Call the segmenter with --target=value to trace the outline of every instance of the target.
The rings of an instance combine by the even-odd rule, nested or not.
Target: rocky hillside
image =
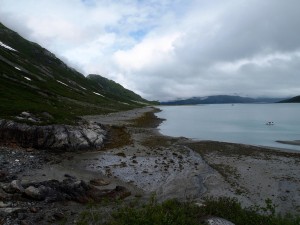
[[[132,109],[152,104],[138,95],[124,88],[120,85],[112,81],[98,75],[91,75],[86,77],[67,65],[53,54],[46,49],[38,45],[23,38],[15,32],[9,29],[0,23],[0,118],[19,121],[24,121],[37,124],[42,124],[65,123],[72,124],[80,115],[100,114]]]

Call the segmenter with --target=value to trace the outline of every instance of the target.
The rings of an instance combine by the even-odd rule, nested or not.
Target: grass
[[[268,198],[264,207],[255,206],[248,208],[243,208],[239,202],[233,198],[222,197],[218,198],[206,198],[201,207],[191,202],[180,202],[174,199],[159,203],[153,198],[146,204],[141,205],[136,203],[123,205],[106,218],[106,222],[103,222],[102,209],[94,210],[88,209],[82,213],[77,225],[97,224],[116,225],[197,225],[206,224],[206,219],[213,217],[220,217],[228,220],[237,225],[299,225],[300,221],[300,217],[298,216],[287,215],[283,216],[276,214],[276,207]]]

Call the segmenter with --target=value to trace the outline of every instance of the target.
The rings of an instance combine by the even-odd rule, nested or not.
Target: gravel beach
[[[109,131],[104,148],[94,151],[69,152],[57,154],[31,149],[22,149],[0,148],[1,155],[0,159],[1,167],[0,171],[1,187],[5,187],[13,180],[20,180],[22,184],[55,180],[62,183],[66,178],[87,183],[96,180],[104,184],[97,187],[97,190],[114,190],[118,186],[124,187],[130,195],[126,199],[138,199],[147,201],[154,194],[160,202],[170,198],[175,198],[185,201],[193,201],[201,203],[204,197],[217,196],[236,197],[244,206],[265,205],[265,200],[270,199],[277,207],[277,212],[299,214],[300,210],[300,153],[274,150],[245,145],[207,141],[196,142],[185,138],[174,138],[161,135],[157,127],[161,120],[154,116],[155,108],[147,107],[144,108],[101,116],[85,116],[85,120],[100,123],[106,126]],[[5,206],[0,206],[0,212],[3,218],[7,219],[5,224],[12,224],[16,221],[21,221],[17,214],[3,212],[8,208],[17,209],[23,209],[22,213],[32,207],[36,208],[38,212],[26,214],[24,220],[33,221],[38,217],[43,217],[38,224],[48,224],[56,220],[55,213],[63,213],[67,224],[74,224],[79,212],[85,208],[83,204],[67,201],[53,203],[50,211],[46,203],[29,200],[18,200],[1,198],[0,203]],[[72,221],[67,220],[71,217]]]

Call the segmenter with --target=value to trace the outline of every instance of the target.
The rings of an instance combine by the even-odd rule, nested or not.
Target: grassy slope
[[[130,91],[125,89],[120,85],[114,82],[105,82],[101,85],[93,79],[87,78],[65,64],[54,55],[42,47],[26,40],[0,23],[0,41],[17,50],[17,52],[0,47],[0,118],[13,119],[23,111],[27,111],[33,113],[46,123],[73,123],[77,116],[92,114],[100,114],[130,109],[143,106],[151,103]],[[52,119],[43,117],[42,112],[49,112],[53,117]],[[100,80],[108,80],[98,75]],[[98,96],[93,92],[98,93],[106,97]],[[60,83],[58,81],[64,82],[67,86]],[[21,71],[16,69],[15,67],[21,68]],[[25,77],[31,78],[30,82]],[[138,101],[143,103],[133,102]]]

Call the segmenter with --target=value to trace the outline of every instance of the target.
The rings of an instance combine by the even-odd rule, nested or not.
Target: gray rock
[[[25,189],[25,193],[28,197],[38,200],[42,200],[43,198],[42,192],[41,192],[40,188],[36,188],[32,186],[29,186],[29,187]]]
[[[50,119],[53,119],[53,116],[47,112],[43,112],[42,115]]]
[[[15,192],[19,193],[23,193],[24,191],[24,189],[22,185],[21,186],[21,181],[19,180],[13,180],[10,184],[8,188],[9,189],[9,193],[10,192],[16,193]]]
[[[2,213],[2,215],[14,213],[14,212],[22,210],[21,208],[14,208],[9,207],[5,208],[0,208],[0,216]]]
[[[96,186],[105,186],[110,184],[110,181],[103,179],[92,179],[91,181],[90,179],[90,184]]]
[[[20,115],[23,117],[30,117],[32,115],[30,113],[26,112],[22,112]]]
[[[72,150],[91,149],[100,148],[103,144],[106,132],[100,124],[95,123],[91,123],[83,124],[79,126],[61,125],[56,125],[42,126],[32,125],[32,126],[11,121],[4,120],[0,120],[0,143],[8,145],[12,144],[15,145],[26,148],[49,149],[64,150]]]
[[[0,189],[0,201],[5,201],[10,200],[12,195],[5,192],[4,191],[1,187]]]
[[[212,217],[206,220],[206,221],[208,225],[235,225],[235,224],[229,221],[222,218],[216,217]]]
[[[11,203],[5,203],[1,201],[0,202],[0,208],[4,208],[12,206],[11,205]]]

